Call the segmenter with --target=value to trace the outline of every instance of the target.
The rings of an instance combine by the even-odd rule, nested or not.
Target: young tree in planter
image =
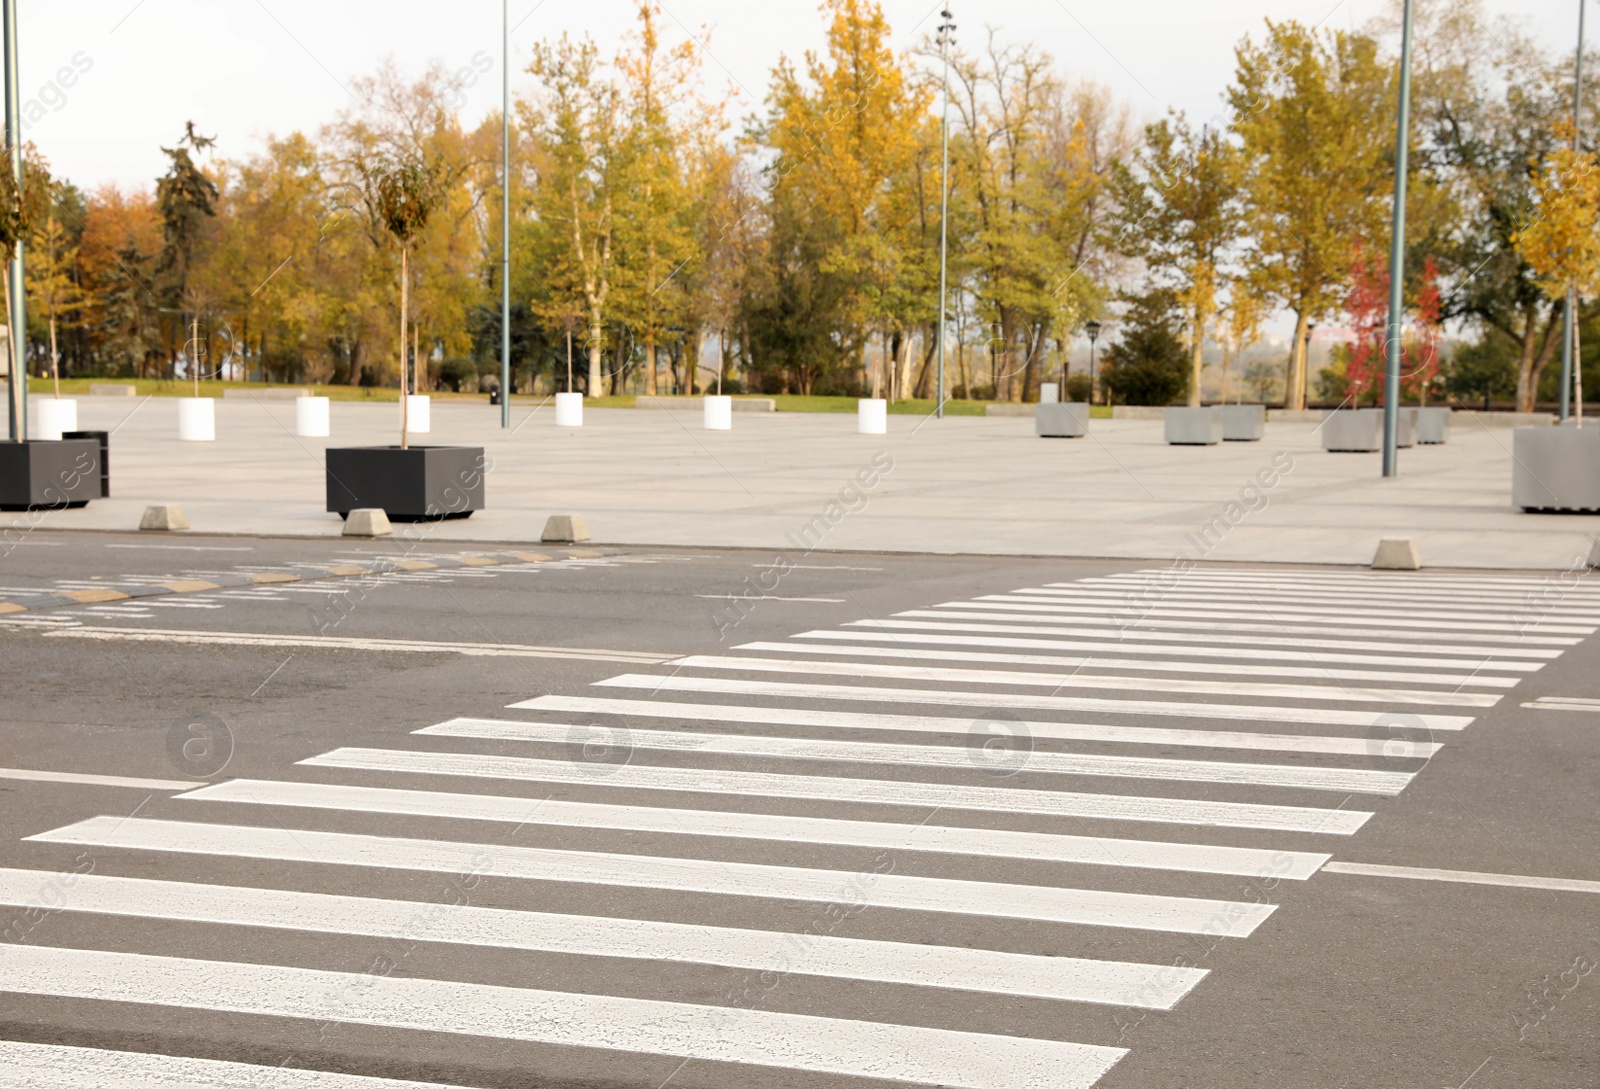
[[[1553,153],[1544,164],[1534,164],[1538,172],[1533,184],[1537,210],[1531,221],[1514,235],[1513,241],[1519,255],[1534,272],[1539,288],[1552,300],[1592,294],[1600,284],[1600,155],[1565,147]],[[1576,407],[1580,423],[1582,410],[1581,367],[1573,368],[1578,384]],[[1574,323],[1574,358],[1581,359],[1576,342],[1577,327]]]
[[[441,200],[438,164],[415,159],[406,160],[380,159],[363,169],[363,180],[369,204],[385,229],[399,247],[401,256],[399,345],[400,361],[401,449],[408,448],[407,394],[410,387],[406,352],[411,248]]]
[[[1386,379],[1386,354],[1388,314],[1389,275],[1387,267],[1369,259],[1360,248],[1350,270],[1351,286],[1344,305],[1351,316],[1355,340],[1350,347],[1346,370],[1350,406],[1358,408],[1362,394],[1372,392],[1375,406]],[[1413,313],[1414,338],[1410,344],[1402,343],[1401,358],[1402,391],[1415,393],[1425,406],[1427,393],[1439,371],[1437,352],[1442,301],[1437,284],[1438,270],[1431,255],[1424,260],[1421,285]]]

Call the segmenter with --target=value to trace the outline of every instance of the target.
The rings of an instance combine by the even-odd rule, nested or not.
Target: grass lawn
[[[193,396],[193,382],[167,379],[97,378],[64,378],[61,382],[62,394],[72,396],[88,396],[91,383],[110,383],[136,386],[138,396]],[[851,413],[857,411],[857,398],[842,396],[773,395],[778,412]],[[395,402],[399,392],[392,388],[353,387],[344,385],[315,386],[308,384],[290,387],[309,389],[313,394],[348,402]],[[255,382],[203,381],[199,384],[200,396],[219,398],[225,389],[260,390],[285,388],[281,385],[270,386]],[[931,415],[936,407],[933,400],[908,399],[891,402],[887,411],[897,415]],[[945,414],[953,416],[983,416],[987,401],[949,400],[945,406]],[[635,408],[635,395],[626,394],[586,399],[586,406],[598,408]],[[487,401],[487,393],[432,392],[429,396],[442,401]],[[54,386],[49,378],[30,378],[29,387],[32,394],[50,394]],[[549,400],[549,396],[514,395],[513,404],[531,404]],[[1090,410],[1093,418],[1109,418],[1111,413],[1108,406],[1095,406]]]

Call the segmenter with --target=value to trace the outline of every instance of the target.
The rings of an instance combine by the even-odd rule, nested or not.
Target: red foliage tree
[[[1355,336],[1347,363],[1348,396],[1351,405],[1359,405],[1364,394],[1371,393],[1373,404],[1378,402],[1384,384],[1387,360],[1389,273],[1386,263],[1373,262],[1358,247],[1350,271],[1350,286],[1345,302]],[[1412,315],[1409,339],[1402,329],[1401,384],[1402,394],[1424,400],[1439,371],[1438,348],[1442,300],[1437,283],[1437,266],[1431,255],[1424,262],[1420,291]]]
[[[1348,399],[1353,407],[1360,405],[1363,395],[1381,389],[1385,370],[1389,278],[1387,268],[1370,261],[1362,249],[1357,248],[1350,272],[1350,287],[1345,303],[1355,337],[1350,349],[1347,363]]]

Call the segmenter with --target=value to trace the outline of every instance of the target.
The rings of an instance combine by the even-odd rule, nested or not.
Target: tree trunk
[[[1305,408],[1305,358],[1303,352],[1307,317],[1303,311],[1295,310],[1295,326],[1286,369],[1286,383],[1284,399],[1285,409],[1300,410]]]
[[[602,388],[602,316],[599,306],[590,305],[590,340],[588,348],[588,377],[585,393],[590,397],[599,396]]]
[[[918,377],[913,390],[913,397],[920,399],[931,399],[936,391],[932,388],[936,380],[936,369],[935,360],[938,348],[937,330],[931,328],[924,342],[924,353]]]
[[[57,342],[57,326],[55,314],[52,312],[49,317],[50,354],[55,398],[60,400],[60,384],[59,361]]]
[[[408,321],[408,247],[402,247],[401,305],[400,310],[399,365],[400,415],[400,445],[402,449],[408,449],[408,422],[406,336]]]
[[[657,369],[658,365],[656,349],[655,332],[652,330],[647,333],[646,340],[646,359],[644,389],[646,395],[656,395],[658,391]]]
[[[703,338],[703,330],[697,323],[692,336],[686,343],[685,351],[686,355],[685,366],[687,393],[691,397],[695,395]]]
[[[1557,308],[1552,305],[1549,319],[1543,323],[1542,333],[1537,318],[1537,302],[1527,308],[1518,367],[1517,394],[1517,412],[1533,412],[1543,371],[1551,359],[1557,340],[1552,334],[1557,325]]]
[[[1203,402],[1202,380],[1204,335],[1204,314],[1198,306],[1193,315],[1193,323],[1191,331],[1190,381],[1187,402],[1189,407],[1200,407]]]

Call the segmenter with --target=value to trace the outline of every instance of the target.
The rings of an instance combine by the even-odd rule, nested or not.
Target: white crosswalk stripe
[[[947,689],[909,688],[851,685],[786,683],[758,680],[626,674],[597,683],[604,686],[646,690],[770,696],[805,699],[834,699],[879,702],[940,704],[983,709],[1008,708],[1152,715],[1172,717],[1203,717],[1306,724],[1368,726],[1374,721],[1374,713],[1367,711],[1224,703],[1202,703],[1006,693],[952,691]],[[1414,716],[1422,726],[1457,730],[1471,724],[1471,716],[1426,714]]]
[[[1059,629],[1061,634],[1082,634],[1100,628],[1109,638],[1135,638],[1134,632],[1144,628],[1160,634],[1143,635],[1145,639],[1170,638],[1168,630],[1204,632],[1191,638],[1197,642],[1222,644],[1232,642],[1281,645],[1287,636],[1340,636],[1362,641],[1333,643],[1293,639],[1293,646],[1342,646],[1358,650],[1382,650],[1405,654],[1406,645],[1393,643],[1398,632],[1390,628],[1369,628],[1289,623],[1280,618],[1268,623],[1221,622],[1214,619],[1167,618],[1130,612],[1122,615],[1064,616],[1050,612],[1047,606],[1014,606],[1010,611],[997,611],[992,604],[952,602],[938,608],[902,611],[895,616],[964,621],[1001,621],[1022,627],[995,630],[1025,630],[1032,625],[1072,623],[1076,626]],[[1580,635],[1530,635],[1524,632],[1486,634],[1478,631],[1416,631],[1418,636],[1459,641],[1442,649],[1462,653],[1465,643],[1497,644],[1497,652],[1519,657],[1511,643],[1533,646],[1572,646],[1582,641]],[[1524,651],[1522,657],[1558,657],[1559,653]],[[1414,651],[1434,651],[1439,645],[1432,643],[1410,647]],[[887,621],[857,621],[860,626],[885,625]],[[1234,633],[1255,635],[1247,639],[1237,638]]]
[[[320,1071],[167,1055],[9,1041],[0,1041],[0,1083],[11,1089],[190,1089],[195,1086],[210,1089],[463,1089],[434,1082],[405,1081]]]
[[[81,875],[62,893],[60,910],[185,921],[599,956],[725,965],[761,971],[795,971],[860,980],[1104,1004],[1169,1009],[1208,973],[1201,969],[1173,970],[1156,966],[820,936],[798,943],[779,933],[608,917],[572,916],[461,905],[453,906],[297,891],[91,875]],[[0,904],[28,905],[44,895],[54,874],[0,868]]]
[[[1143,622],[1133,621],[1120,625],[1045,627],[1059,623],[1056,618],[930,610],[906,610],[889,619],[873,619],[850,622],[844,630],[829,634],[819,631],[803,633],[804,638],[860,638],[859,629],[906,631],[940,631],[1076,637],[1077,643],[999,644],[1073,647],[1079,649],[1114,649],[1121,653],[1181,654],[1263,660],[1362,662],[1476,669],[1488,662],[1493,669],[1530,671],[1540,668],[1540,664],[1524,664],[1517,659],[1556,659],[1563,651],[1521,644],[1575,645],[1580,640],[1561,637],[1524,637],[1511,646],[1499,637],[1484,637],[1497,645],[1488,653],[1475,647],[1450,644],[1299,638],[1307,632],[1268,626],[1252,626],[1266,632],[1260,635],[1228,635],[1239,627],[1184,623],[1165,627],[1214,629],[1207,635],[1181,631],[1142,631]],[[1479,657],[1417,658],[1418,654],[1475,654]],[[1368,652],[1360,655],[1308,653],[1312,651],[1339,650]],[[1139,641],[1166,644],[1146,648]],[[976,623],[972,621],[1004,621],[1008,623]]]
[[[1025,586],[663,661],[635,660],[581,690],[528,694],[504,717],[463,716],[406,727],[416,736],[326,750],[298,761],[290,778],[221,779],[141,811],[90,817],[28,836],[35,849],[85,850],[93,873],[0,868],[0,905],[96,922],[82,942],[0,941],[0,993],[326,1023],[763,1068],[823,1086],[863,1079],[973,1089],[1091,1089],[1126,1052],[1082,1019],[1000,1036],[958,1014],[957,996],[1171,1011],[1259,927],[1295,924],[1275,914],[1273,889],[1355,869],[1326,850],[1356,835],[1377,811],[1351,804],[1400,794],[1483,715],[1600,625],[1600,593],[1532,577],[1211,569],[1184,573],[1152,570]],[[270,932],[273,950],[332,936],[484,954],[627,966],[628,976],[566,972],[530,981],[361,973],[323,962],[315,944],[290,964],[143,953],[143,921]],[[274,1089],[421,1089],[430,1083],[87,1048],[0,1043],[0,1063],[44,1089],[169,1089],[178,1085]],[[690,970],[806,977],[841,988],[916,988],[898,1023],[867,1001],[840,1017],[658,989]],[[491,901],[412,899],[413,882],[468,874],[494,883]],[[870,917],[880,933],[784,928],[774,911],[819,911],[822,918]],[[1173,959],[1161,940],[1186,935],[1212,939],[1215,959],[1202,966]],[[221,860],[234,883],[192,880],[197,865]],[[555,1067],[524,1070],[529,1082],[561,1080]]]
[[[1231,762],[1037,752],[1019,753],[1019,765],[1034,773],[1246,784],[1394,795],[1410,784],[1410,774],[1362,769],[1307,767]],[[979,766],[980,757],[967,747],[761,737],[677,731],[633,730],[628,742],[635,749],[770,757],[841,762],[965,768]],[[418,731],[424,735],[484,738],[564,744],[573,739],[573,725],[460,718]]]
[[[739,645],[736,650],[922,661],[1007,664],[1121,670],[1144,672],[1194,673],[1210,676],[1269,676],[1341,681],[1407,681],[1414,684],[1434,684],[1458,687],[1514,687],[1520,678],[1487,676],[1480,672],[1456,673],[1410,672],[1367,669],[1341,669],[1325,665],[1279,666],[1252,663],[1152,661],[1103,655],[1067,656],[986,652],[973,650],[943,650],[862,645],[873,636],[864,633],[853,643],[837,645],[758,641]],[[911,642],[901,637],[875,636],[886,641]],[[1131,678],[1117,677],[1118,684],[1128,684]]]
[[[262,859],[454,873],[475,872],[523,879],[829,903],[856,875],[839,871],[689,858],[502,846],[273,827],[219,825],[134,818],[96,817],[29,838],[35,841]],[[914,877],[884,873],[862,883],[866,902],[877,907],[1186,933],[1249,934],[1272,913],[1271,905],[1231,905],[1225,901],[1052,887]]]
[[[1197,605],[1169,604],[1120,610],[1108,603],[1078,605],[1046,597],[1028,597],[1009,595],[984,595],[972,603],[954,602],[942,606],[950,608],[976,607],[1062,616],[1114,616],[1136,611],[1143,618],[1258,620],[1265,615],[1289,623],[1347,618],[1350,609],[1233,604]],[[1507,621],[1503,612],[1459,612],[1422,609],[1391,612],[1362,609],[1365,618],[1399,629],[1416,629],[1444,632],[1457,630],[1475,632],[1517,633],[1528,627],[1554,635],[1591,635],[1596,628],[1590,625],[1541,623],[1528,625]]]
[[[1128,678],[1079,673],[1059,674],[1002,670],[982,670],[916,665],[907,666],[859,662],[843,663],[693,654],[670,662],[672,666],[713,670],[771,672],[931,681],[946,683],[985,684],[1047,687],[1058,691],[1064,688],[1123,689],[1128,685]],[[1178,693],[1269,697],[1279,699],[1320,699],[1337,701],[1482,707],[1493,706],[1500,698],[1494,694],[1427,691],[1412,689],[1374,689],[1337,685],[1319,685],[1210,681],[1164,678],[1141,678],[1137,685],[1144,691]]]
[[[1373,814],[1356,810],[1234,802],[953,784],[642,765],[591,764],[573,760],[345,747],[300,762],[315,767],[572,784],[619,789],[639,789],[852,802],[896,806],[949,808],[989,812],[1351,835]]]
[[[972,736],[981,722],[974,719],[902,714],[846,713],[819,709],[677,702],[660,700],[546,695],[512,705],[519,709],[689,721],[825,727],[853,731],[895,731]],[[1371,741],[1364,737],[1342,737],[1079,723],[1016,719],[1014,725],[1030,737],[1150,745],[1334,754],[1361,756],[1371,754]],[[1438,753],[1440,742],[1420,742],[1414,755],[1425,758]]]
[[[1249,876],[1269,871],[1289,880],[1307,880],[1331,855],[1316,853],[950,826],[924,822],[916,825],[742,812],[735,813],[542,799],[331,784],[230,780],[181,795],[184,800],[215,801],[492,821],[515,824],[617,829],[687,835],[830,844],[1019,859]]]
[[[270,1017],[322,1016],[349,1023],[531,1042],[619,1050],[847,1075],[865,1074],[917,1084],[984,1089],[1088,1089],[1125,1053],[1123,1049],[726,1007],[710,1009],[688,1004],[418,978],[364,975],[290,967],[89,950],[0,945],[0,980],[14,993],[216,1010]]]

